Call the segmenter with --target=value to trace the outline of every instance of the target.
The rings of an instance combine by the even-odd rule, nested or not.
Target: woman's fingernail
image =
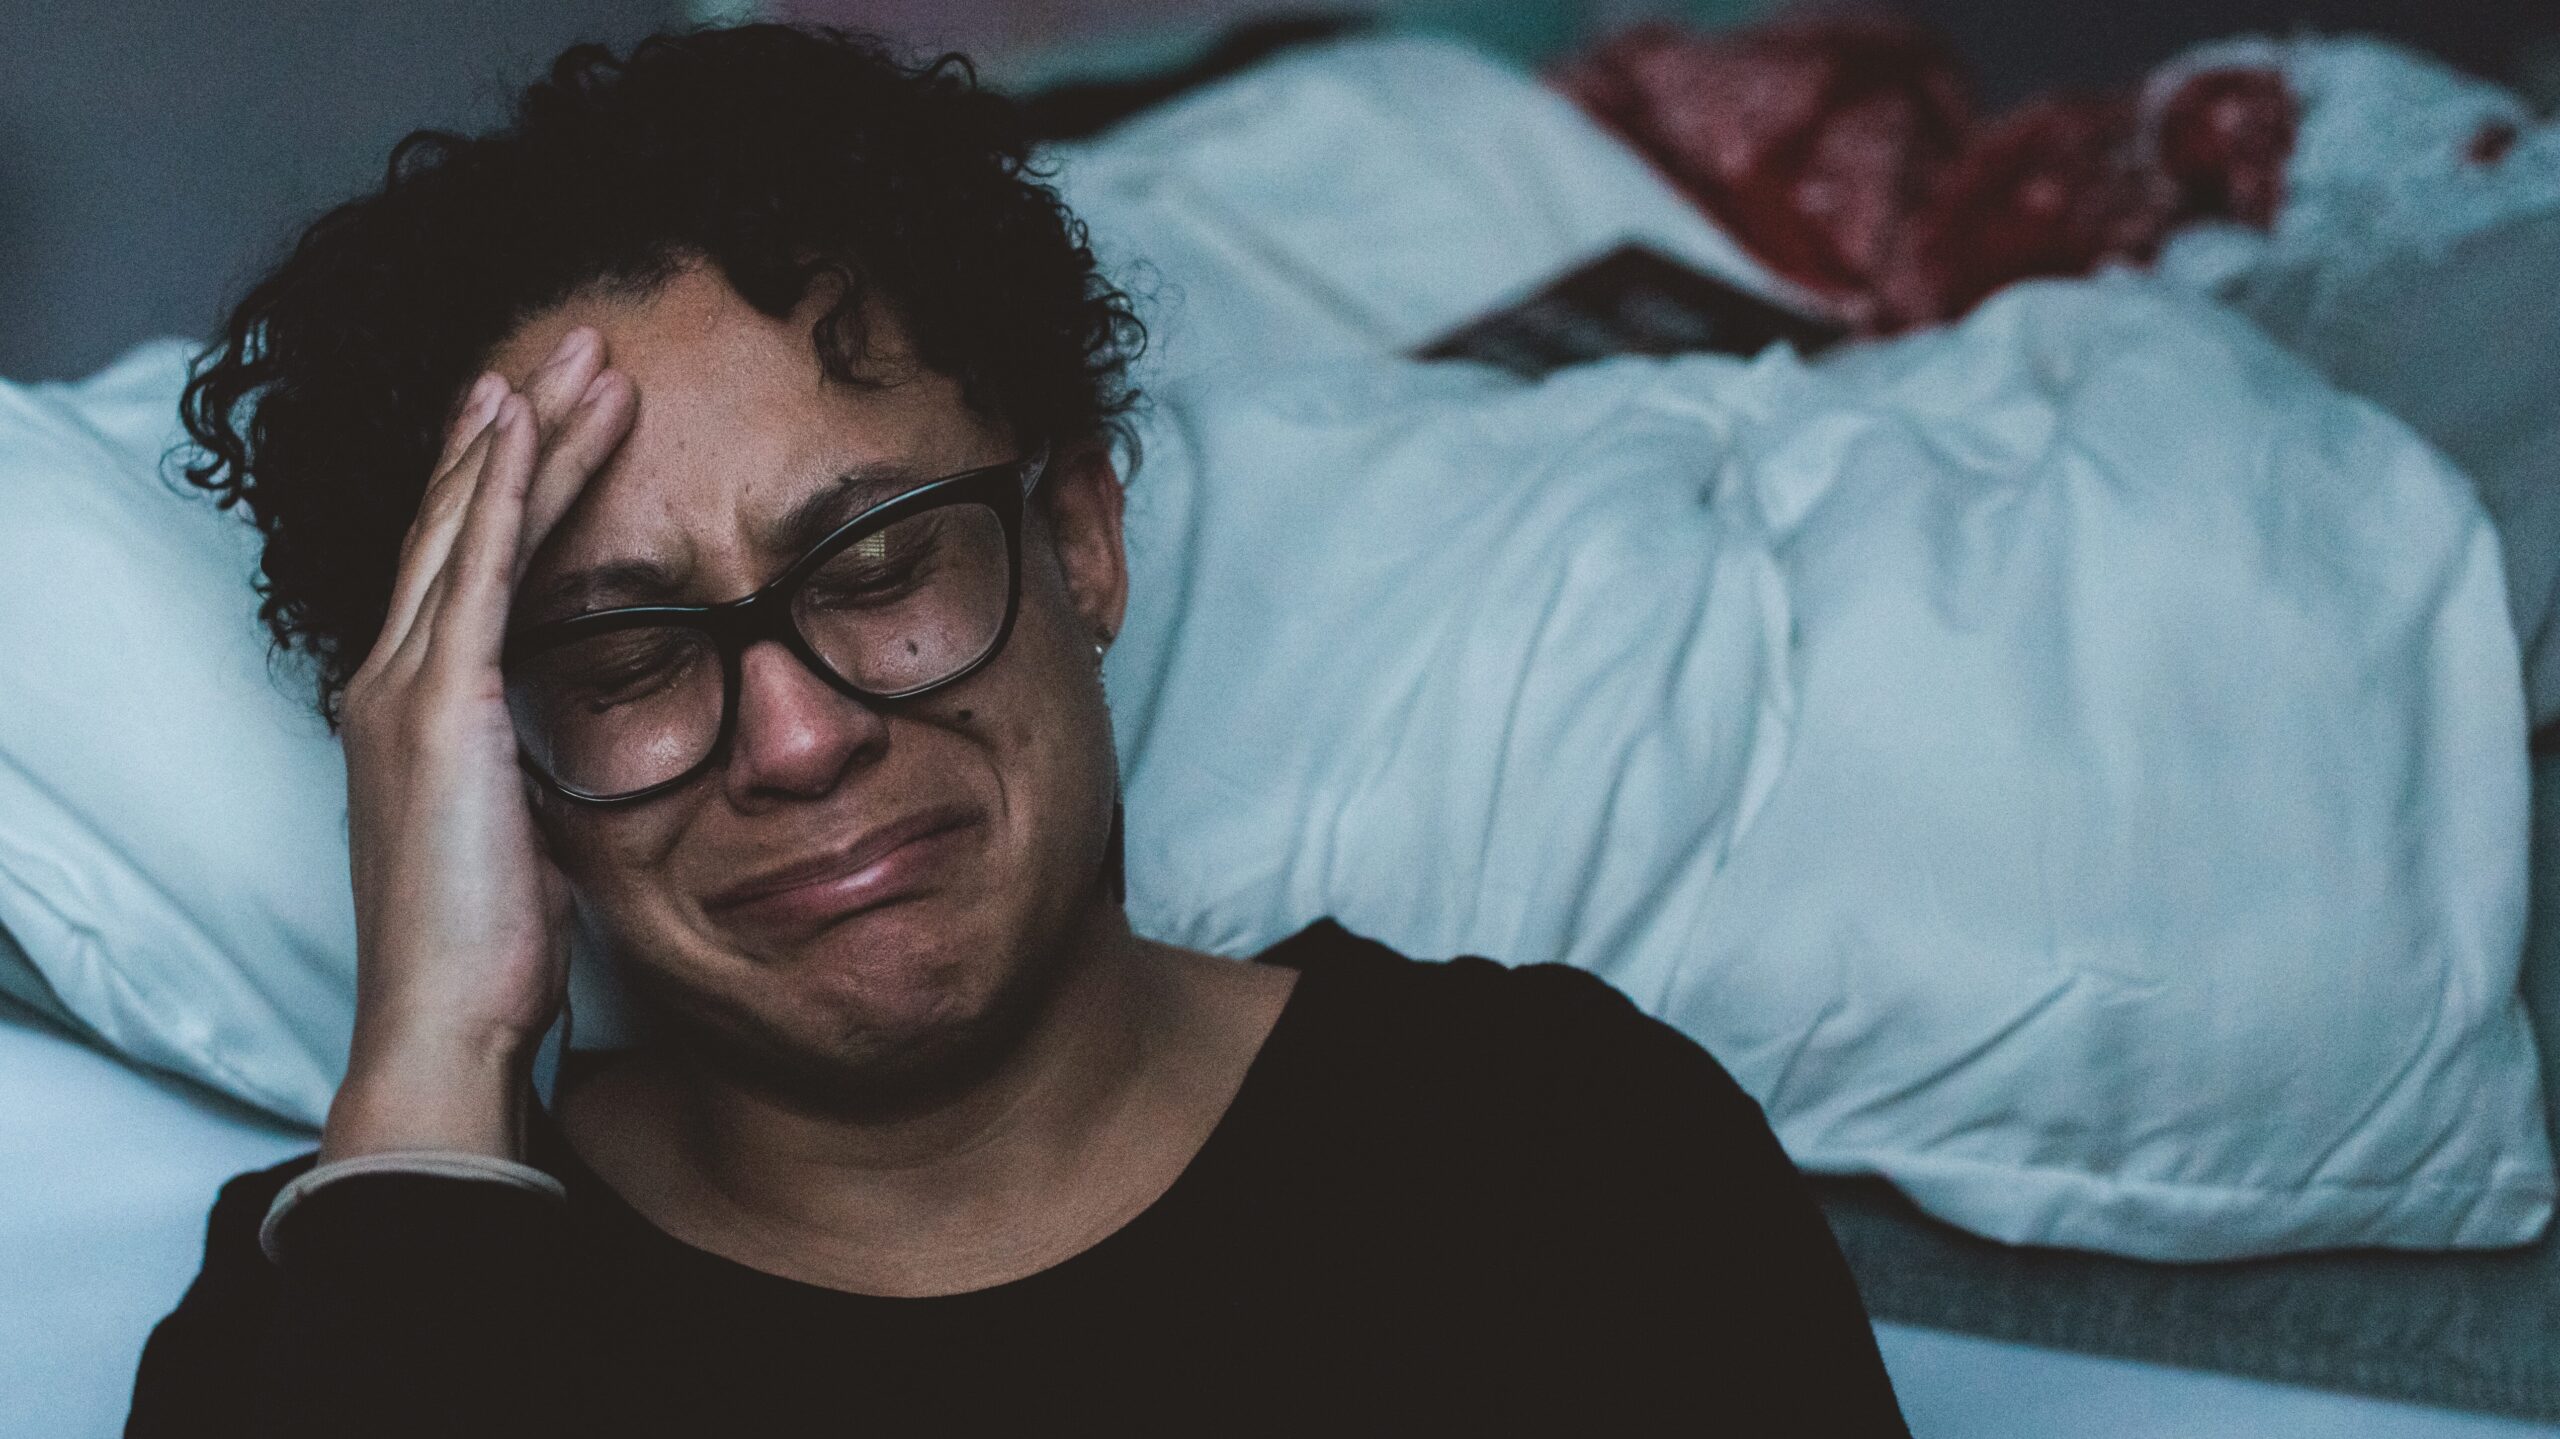
[[[579,402],[580,406],[590,406],[599,402],[609,387],[607,377],[613,373],[610,369],[602,369],[592,378],[582,394]]]
[[[483,373],[473,384],[462,407],[463,427],[466,433],[485,427],[492,419],[506,392],[505,381],[495,373]]]
[[[560,342],[546,368],[566,365],[583,357],[593,345],[595,336],[593,331],[585,327],[579,327],[568,333]]]

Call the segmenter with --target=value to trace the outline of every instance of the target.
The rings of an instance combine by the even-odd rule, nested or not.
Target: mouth
[[[773,932],[792,931],[830,923],[906,898],[929,885],[950,859],[962,851],[983,816],[975,808],[945,804],[864,831],[850,843],[764,873],[709,896],[703,902],[704,911],[727,926]]]

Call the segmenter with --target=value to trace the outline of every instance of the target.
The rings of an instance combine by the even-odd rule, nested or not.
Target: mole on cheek
[[[957,711],[956,722],[964,724],[970,722],[973,716],[973,711],[964,708]]]

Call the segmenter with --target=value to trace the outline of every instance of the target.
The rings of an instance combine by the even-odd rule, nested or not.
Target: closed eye
[[[929,513],[858,540],[810,577],[801,594],[802,605],[824,608],[859,608],[893,602],[914,592],[932,577],[939,567],[941,514]]]

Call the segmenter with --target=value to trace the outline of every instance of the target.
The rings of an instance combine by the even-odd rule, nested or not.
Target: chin
[[[764,1009],[760,1044],[769,1078],[841,1107],[905,1109],[983,1078],[1011,1053],[1040,1011],[1053,977],[1017,946],[959,931],[939,905],[893,904],[833,928],[773,974],[781,993],[768,996],[783,1012]]]
[[[774,971],[776,979],[825,1024],[824,1016],[837,1015],[851,1028],[887,1031],[966,1019],[987,1007],[1006,985],[1007,947],[956,930],[952,911],[927,899],[893,903],[849,918],[814,937]]]

